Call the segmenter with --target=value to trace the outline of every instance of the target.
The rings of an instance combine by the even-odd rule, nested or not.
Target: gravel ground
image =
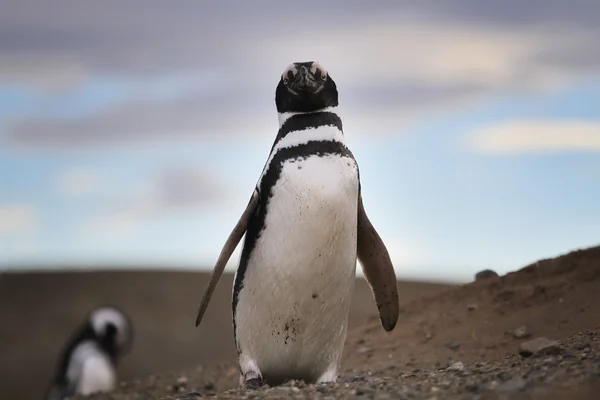
[[[274,388],[264,387],[255,391],[238,391],[238,368],[236,363],[203,366],[185,371],[163,373],[124,383],[112,393],[94,395],[93,400],[173,400],[209,397],[223,399],[410,399],[437,400],[513,399],[558,400],[600,399],[600,247],[577,251],[552,259],[542,260],[501,277],[488,271],[473,282],[412,301],[403,306],[397,328],[392,332],[383,332],[377,318],[373,317],[348,332],[342,364],[343,372],[337,384],[315,385],[293,382]]]
[[[247,391],[235,389],[219,391],[215,383],[219,381],[233,387],[238,372],[234,366],[222,365],[211,368],[210,372],[199,369],[183,374],[169,374],[153,376],[141,381],[123,384],[121,390],[115,393],[91,396],[92,399],[103,400],[163,399],[168,400],[210,397],[221,399],[422,399],[430,400],[445,399],[453,400],[498,399],[560,399],[568,396],[569,400],[600,398],[600,328],[577,334],[557,342],[536,340],[538,345],[525,351],[527,344],[501,359],[491,362],[463,363],[459,361],[422,370],[398,369],[392,365],[383,370],[359,370],[356,375],[343,375],[337,384],[309,385],[295,381],[271,389],[267,386],[255,391]]]

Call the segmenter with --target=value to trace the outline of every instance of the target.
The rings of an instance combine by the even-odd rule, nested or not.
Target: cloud
[[[167,169],[160,174],[157,178],[154,185],[152,198],[154,199],[154,204],[153,208],[157,210],[193,209],[217,202],[223,199],[226,190],[218,184],[215,179],[208,175],[206,171],[193,168],[180,167]]]
[[[228,192],[203,170],[184,166],[171,167],[161,171],[152,178],[148,184],[136,190],[134,194],[122,197],[118,202],[111,203],[108,209],[84,221],[82,227],[86,233],[111,237],[119,237],[132,236],[138,233],[142,224],[170,215],[192,213],[205,210],[212,206],[220,206],[226,203],[228,198]]]
[[[541,120],[526,120],[522,121],[510,121],[478,129],[467,136],[467,144],[470,149],[482,153],[500,155],[523,153],[540,153],[574,151],[582,152],[600,152],[600,122],[592,122],[572,120],[563,121]]]
[[[105,213],[98,216],[94,216],[87,219],[82,223],[82,230],[85,234],[89,234],[95,236],[107,237],[117,239],[134,236],[139,232],[141,222],[141,215],[140,215],[132,209],[132,210],[109,213]]]
[[[37,227],[37,214],[35,209],[32,206],[22,205],[0,204],[0,236],[9,236],[26,234],[34,232]]]
[[[406,124],[507,91],[527,92],[545,90],[577,80],[600,75],[600,55],[590,51],[600,39],[600,7],[584,0],[576,0],[567,7],[560,0],[534,1],[530,4],[509,0],[499,6],[491,2],[454,0],[413,2],[405,0],[379,2],[375,5],[353,0],[295,4],[266,0],[259,6],[226,1],[209,5],[190,2],[174,7],[164,2],[132,0],[126,7],[111,0],[90,6],[64,0],[49,6],[40,0],[27,0],[27,7],[18,2],[7,2],[0,17],[0,82],[20,82],[38,87],[55,81],[68,88],[68,76],[73,76],[73,86],[85,79],[113,77],[151,83],[165,76],[182,76],[192,88],[150,101],[144,92],[84,117],[23,118],[12,121],[4,140],[16,144],[56,148],[101,146],[109,144],[140,143],[158,140],[222,138],[237,135],[275,135],[274,89],[281,70],[291,61],[310,59],[322,60],[338,83],[346,125],[359,134],[398,132]],[[213,86],[196,85],[202,75],[215,77]]]
[[[126,6],[115,0],[109,0],[91,5],[69,0],[56,0],[51,6],[42,0],[5,0],[0,18],[0,50],[3,59],[13,62],[13,69],[3,71],[8,77],[12,72],[24,77],[22,70],[31,70],[31,75],[40,76],[45,70],[51,73],[60,72],[59,68],[46,68],[53,65],[67,65],[94,74],[119,73],[150,74],[176,70],[217,67],[236,61],[264,63],[267,59],[256,57],[253,44],[275,36],[286,41],[290,48],[300,39],[312,33],[326,32],[331,27],[343,26],[360,29],[364,20],[372,22],[387,19],[402,25],[418,23],[427,28],[450,24],[473,28],[489,27],[515,32],[561,26],[561,32],[553,32],[557,36],[565,36],[576,30],[597,30],[600,6],[587,0],[576,0],[566,3],[561,0],[533,1],[526,4],[516,0],[508,0],[498,4],[473,0],[429,0],[416,3],[408,0],[380,0],[376,5],[355,0],[335,0],[324,3],[310,0],[300,3],[266,0],[256,4],[243,4],[230,0],[210,3],[180,2],[176,7],[158,0],[130,0]],[[329,37],[321,35],[315,45],[326,43]],[[372,38],[373,50],[378,46],[377,38]],[[403,40],[419,40],[417,34]],[[240,53],[249,54],[255,57],[240,57]],[[239,66],[229,64],[235,71]]]
[[[88,169],[78,168],[76,169],[68,170],[59,176],[58,183],[59,188],[62,193],[69,196],[84,196],[98,194],[105,190],[106,184],[97,173]]]
[[[154,143],[158,139],[170,140],[209,137],[257,134],[261,132],[260,127],[277,120],[257,112],[249,100],[249,106],[236,100],[228,103],[236,103],[235,117],[231,118],[223,110],[227,100],[206,97],[202,92],[196,96],[186,96],[170,102],[150,101],[134,101],[116,104],[111,107],[88,116],[69,118],[34,118],[18,120],[12,125],[6,141],[14,143],[26,143],[31,146],[39,147],[72,148],[90,147],[95,148],[106,146],[127,144],[142,145],[146,142]]]
[[[209,96],[204,94],[190,95],[169,102],[151,101],[134,101],[116,105],[93,114],[75,118],[55,118],[21,119],[12,124],[5,141],[14,144],[26,144],[32,147],[44,147],[60,149],[99,148],[111,146],[154,144],[156,140],[216,139],[255,136],[274,137],[277,129],[276,113],[271,94],[262,96],[262,100],[253,101],[252,96],[242,97],[235,92]],[[345,127],[350,127],[355,135],[365,134],[372,135],[387,133],[409,122],[411,117],[435,110],[460,106],[465,102],[483,95],[487,91],[480,86],[424,87],[418,84],[403,83],[382,88],[358,87],[353,95],[351,90],[343,89],[351,95],[342,100],[342,115]]]

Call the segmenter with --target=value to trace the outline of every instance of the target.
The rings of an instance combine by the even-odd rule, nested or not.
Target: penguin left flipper
[[[357,255],[362,267],[366,279],[370,286],[376,302],[380,316],[380,320],[383,327],[387,332],[393,330],[397,322],[399,314],[399,301],[397,280],[392,263],[385,245],[376,230],[371,223],[366,214],[363,204],[361,195],[359,193],[358,206]]]
[[[222,249],[211,275],[209,281],[202,298],[197,314],[195,325],[199,325],[208,306],[209,301],[229,259],[245,233],[247,229],[249,218],[254,212],[259,202],[259,195],[258,190],[255,190],[245,210],[230,234]]]

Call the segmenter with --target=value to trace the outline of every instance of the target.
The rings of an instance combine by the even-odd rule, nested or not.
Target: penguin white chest
[[[105,392],[114,389],[116,382],[116,374],[114,368],[107,355],[101,351],[95,343],[91,341],[86,341],[77,347],[72,356],[68,371],[69,381],[75,383],[75,393],[80,394],[87,395],[98,392]]]
[[[342,352],[355,277],[358,191],[358,169],[353,158],[332,154],[293,159],[283,162],[279,178],[272,188],[263,228],[250,255],[236,309],[236,333],[242,368],[245,362],[251,368],[258,368],[268,381],[275,382],[292,378],[315,381],[327,374],[336,374]]]

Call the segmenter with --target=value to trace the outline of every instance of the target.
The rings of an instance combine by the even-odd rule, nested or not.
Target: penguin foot
[[[253,359],[247,357],[242,354],[240,357],[240,385],[241,389],[246,389],[255,390],[263,386],[264,382],[262,375],[256,363]]]
[[[244,383],[244,388],[250,390],[256,390],[263,386],[263,380],[261,377],[258,377],[254,378],[246,379]]]

